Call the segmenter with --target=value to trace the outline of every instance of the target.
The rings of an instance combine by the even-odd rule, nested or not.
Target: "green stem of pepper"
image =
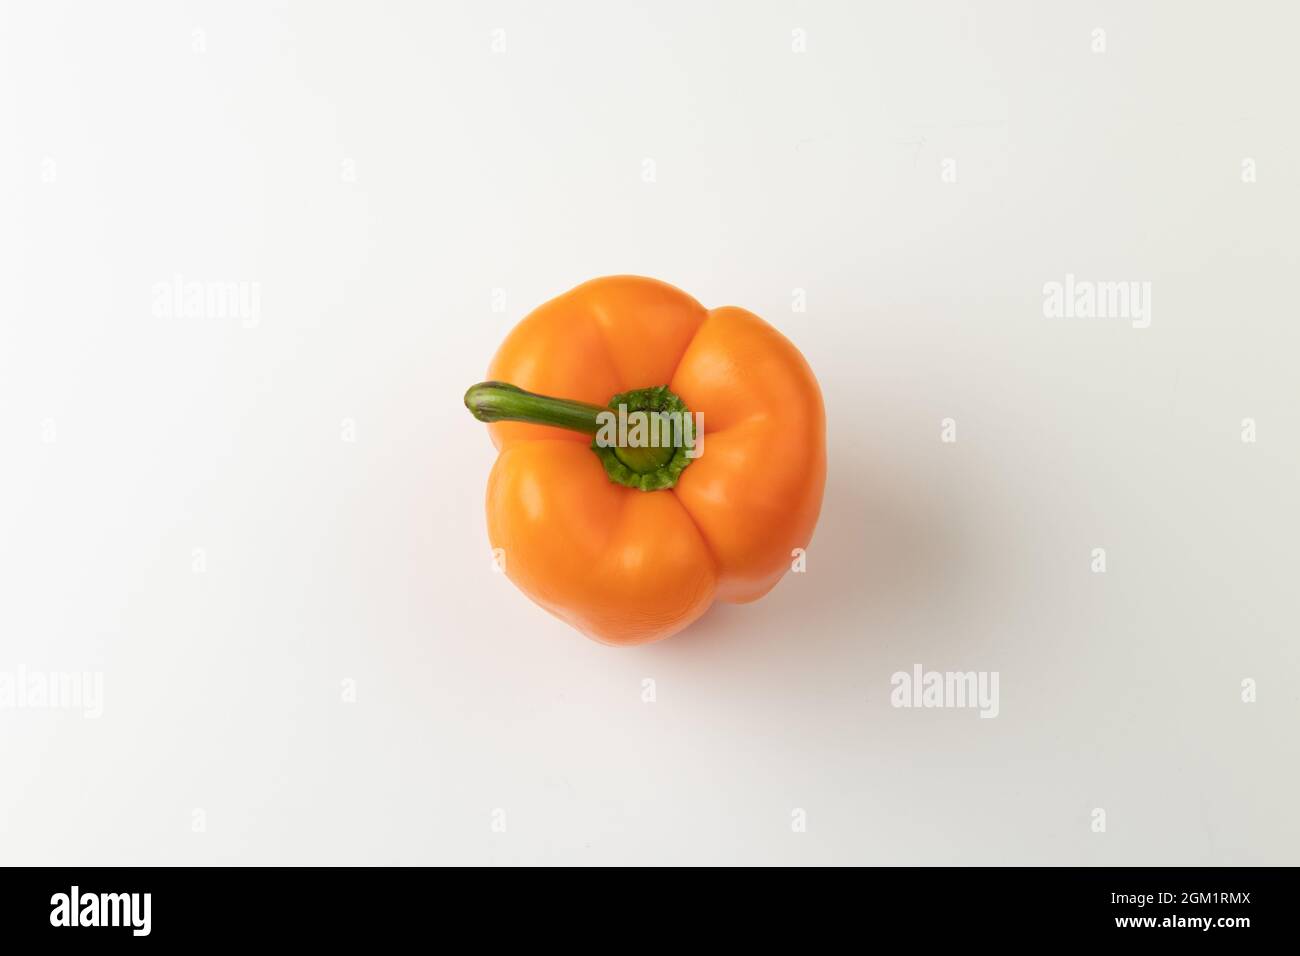
[[[602,441],[602,414],[617,413],[621,406],[630,411],[689,413],[679,398],[664,386],[636,390],[613,396],[607,406],[539,395],[502,382],[490,381],[472,386],[465,394],[464,403],[475,418],[482,422],[515,421],[562,428],[594,436],[592,449],[600,459],[611,481],[643,491],[663,490],[674,486],[681,472],[692,460],[684,447],[675,445],[621,445]]]
[[[489,381],[472,386],[465,394],[464,403],[475,418],[482,422],[513,421],[558,427],[593,435],[599,431],[598,414],[610,410],[604,406],[534,394],[504,382]]]

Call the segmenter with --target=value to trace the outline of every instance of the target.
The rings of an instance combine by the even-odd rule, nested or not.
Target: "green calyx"
[[[609,400],[609,409],[614,415],[613,428],[607,427],[598,432],[591,446],[601,461],[611,481],[644,491],[661,490],[674,487],[682,472],[691,461],[686,444],[694,440],[693,419],[684,402],[664,385],[617,394]],[[635,445],[618,443],[636,437],[635,412],[644,413],[642,433]]]
[[[467,390],[465,405],[480,422],[515,421],[559,427],[594,435],[591,446],[612,482],[643,491],[671,489],[693,457],[686,453],[698,443],[694,418],[682,400],[665,386],[638,389],[612,396],[607,407],[538,395],[503,382],[483,382]]]

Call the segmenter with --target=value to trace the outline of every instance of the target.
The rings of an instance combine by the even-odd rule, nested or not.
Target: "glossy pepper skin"
[[[536,308],[511,331],[490,365],[488,378],[535,393],[606,407],[615,394],[665,384],[693,412],[703,412],[704,439],[701,452],[678,476],[674,487],[649,492],[613,482],[593,450],[591,433],[520,421],[495,421],[488,426],[499,453],[487,486],[487,520],[491,547],[503,551],[505,574],[535,602],[598,642],[619,645],[647,643],[675,634],[699,618],[715,599],[739,604],[764,596],[791,567],[794,549],[808,547],[819,514],[826,475],[825,414],[819,386],[805,359],[787,339],[757,316],[735,306],[708,310],[684,292],[651,278],[616,276],[592,280]]]

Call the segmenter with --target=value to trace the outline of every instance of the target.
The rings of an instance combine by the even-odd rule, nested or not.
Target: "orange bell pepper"
[[[487,487],[488,533],[510,579],[535,602],[597,641],[621,646],[668,638],[700,617],[715,599],[733,603],[752,602],[770,591],[809,543],[821,508],[826,470],[824,406],[816,378],[797,348],[765,321],[738,307],[707,310],[681,290],[650,278],[622,276],[594,279],[538,307],[510,332],[489,367],[489,381],[469,388],[464,401],[476,418],[486,422],[499,453]],[[621,405],[634,410],[702,412],[703,440],[691,447],[688,432],[670,447],[599,446],[600,415]]]

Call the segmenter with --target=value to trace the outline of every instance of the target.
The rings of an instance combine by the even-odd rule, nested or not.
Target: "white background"
[[[1296,863],[1299,696],[1296,593],[1300,427],[1296,293],[1300,162],[1294,4],[1078,3],[6,3],[0,28],[0,671],[102,671],[104,711],[0,709],[0,861],[8,863]],[[482,505],[494,449],[460,402],[510,327],[533,307],[587,278],[626,271],[664,278],[711,306],[736,303],[767,317],[803,350],[828,401],[830,472],[809,566],[755,606],[721,607],[668,643],[623,651],[592,644],[542,612],[491,569]],[[891,708],[889,675],[914,666],[1000,672],[1001,714]],[[1043,285],[1066,277],[1152,282],[1152,324],[1044,318]],[[182,281],[259,283],[258,320],[155,315],[154,285]],[[940,442],[941,419],[957,421],[957,442]]]

